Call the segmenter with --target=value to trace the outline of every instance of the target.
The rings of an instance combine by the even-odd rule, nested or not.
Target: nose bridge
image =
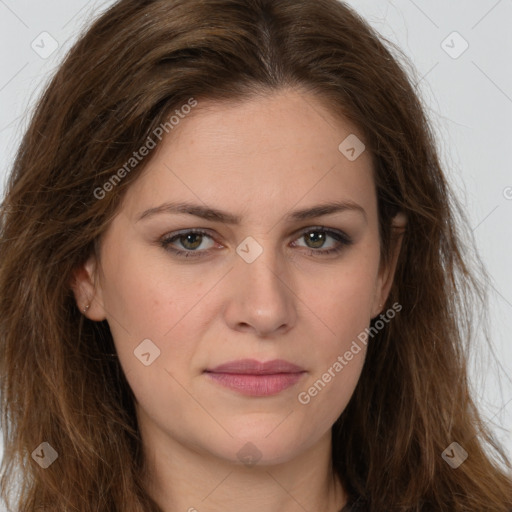
[[[293,294],[287,281],[287,272],[282,260],[282,255],[275,247],[270,237],[257,239],[252,237],[248,237],[239,244],[236,250],[238,256],[232,276],[235,281],[235,290],[231,298],[229,320],[233,328],[242,324],[247,324],[259,332],[270,332],[283,326],[290,326],[295,320],[295,309],[293,303]]]
[[[280,262],[280,256],[269,236],[264,240],[261,236],[258,241],[252,237],[247,237],[237,248],[237,253],[240,258],[237,265],[239,271],[243,277],[242,282],[250,286],[253,290],[247,290],[253,295],[272,295],[265,298],[268,300],[275,295],[281,295],[281,289],[284,285],[278,273],[283,272],[283,268]]]
[[[236,250],[240,260],[236,263],[241,273],[244,273],[248,279],[252,279],[266,287],[270,285],[272,287],[283,286],[281,275],[285,273],[286,270],[283,264],[283,256],[272,236],[268,234],[257,238],[248,235],[238,246]]]

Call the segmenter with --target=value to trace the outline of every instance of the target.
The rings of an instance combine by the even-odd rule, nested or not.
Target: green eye
[[[343,232],[322,227],[314,227],[303,230],[301,234],[297,240],[304,239],[307,245],[305,246],[297,245],[295,241],[293,246],[298,247],[305,247],[309,249],[308,254],[315,256],[323,256],[340,252],[346,247],[354,242]],[[209,253],[209,248],[205,248],[198,250],[206,238],[213,240],[212,236],[204,230],[198,229],[190,229],[177,233],[168,235],[162,239],[160,243],[163,248],[178,257],[202,257]],[[321,249],[329,238],[335,239],[336,246],[328,249]],[[176,248],[176,243],[181,244]]]

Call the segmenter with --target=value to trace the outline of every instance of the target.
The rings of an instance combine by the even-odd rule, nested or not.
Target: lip
[[[296,384],[303,376],[306,372],[303,368],[281,359],[278,359],[266,362],[262,362],[252,359],[242,359],[225,363],[214,368],[205,370],[206,375],[221,385],[248,396],[267,396],[274,395]]]
[[[254,359],[241,359],[222,364],[212,369],[208,369],[204,371],[215,373],[247,374],[254,375],[266,375],[282,373],[297,373],[304,372],[304,369],[283,359],[277,359],[265,362],[261,362]]]

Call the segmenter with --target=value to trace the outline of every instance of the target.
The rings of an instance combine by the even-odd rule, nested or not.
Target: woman
[[[466,350],[473,301],[482,297],[482,288],[464,259],[454,201],[441,170],[431,129],[405,72],[374,32],[357,14],[336,0],[121,0],[104,13],[74,46],[43,95],[17,155],[2,208],[0,283],[2,402],[5,454],[2,469],[2,496],[13,499],[17,474],[21,475],[19,500],[10,499],[11,510],[150,511],[356,511],[508,511],[512,505],[511,464],[479,416],[468,389]],[[501,459],[501,465],[489,453],[490,446]]]

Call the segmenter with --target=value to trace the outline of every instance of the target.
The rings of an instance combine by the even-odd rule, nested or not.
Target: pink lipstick
[[[234,390],[242,394],[250,396],[267,396],[274,395],[292,386],[300,380],[306,372],[303,368],[288,362],[284,360],[278,359],[266,362],[262,362],[252,359],[243,359],[222,364],[214,368],[204,370],[208,377],[214,380],[221,385]]]

